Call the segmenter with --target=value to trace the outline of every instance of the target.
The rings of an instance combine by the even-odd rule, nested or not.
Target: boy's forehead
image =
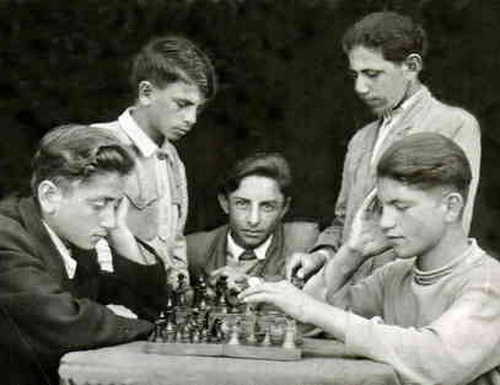
[[[74,194],[82,195],[88,198],[96,198],[100,197],[105,198],[118,198],[123,195],[126,177],[117,172],[106,172],[96,174],[85,180],[80,180],[72,182],[70,186]]]

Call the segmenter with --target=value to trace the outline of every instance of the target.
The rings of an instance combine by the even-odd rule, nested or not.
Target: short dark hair
[[[410,17],[404,16],[394,12],[376,12],[367,15],[350,27],[345,33],[342,39],[342,48],[347,55],[354,47],[359,46],[374,49],[381,49],[384,59],[394,62],[400,63],[406,59],[410,54],[414,53],[418,54],[423,58],[427,51],[427,39],[425,31],[419,24],[414,23]]]
[[[41,140],[32,161],[33,172],[31,182],[32,191],[35,196],[38,185],[44,180],[50,180],[64,188],[74,181],[86,181],[94,175],[105,172],[117,172],[121,175],[129,174],[134,166],[134,157],[128,148],[124,146],[114,134],[100,128],[82,125],[70,124],[56,127],[48,132]]]
[[[288,161],[279,153],[257,152],[237,162],[224,177],[219,184],[218,193],[226,196],[238,189],[241,181],[246,177],[256,175],[271,178],[277,182],[282,193],[286,198],[290,196],[290,188],[292,180],[290,168]]]
[[[410,135],[394,143],[384,152],[377,166],[377,178],[387,177],[411,186],[415,186],[423,191],[439,186],[448,186],[460,193],[465,201],[467,198],[468,188],[472,177],[470,165],[464,152],[460,146],[450,139],[438,133],[425,132]]]
[[[149,81],[157,87],[163,88],[172,83],[179,81],[183,81],[187,83],[191,83],[197,86],[205,99],[210,99],[215,95],[217,82],[213,66],[207,55],[191,41],[183,37],[177,36],[163,36],[165,37],[154,38],[146,44],[134,58],[130,79],[132,87],[136,90],[139,83],[145,80]]]

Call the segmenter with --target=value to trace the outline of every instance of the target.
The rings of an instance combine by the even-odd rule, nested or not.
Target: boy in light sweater
[[[270,302],[302,322],[314,324],[345,343],[347,352],[392,365],[400,375],[403,383],[414,384],[500,384],[500,263],[485,253],[473,240],[466,237],[461,221],[471,175],[469,163],[461,148],[441,134],[421,133],[411,135],[392,145],[383,155],[377,167],[377,191],[366,199],[355,217],[347,248],[354,259],[388,247],[393,247],[399,259],[382,267],[356,285],[347,285],[336,292],[329,290],[329,263],[300,291],[287,282],[262,283],[252,286],[239,295],[244,302]],[[375,234],[373,228],[380,228],[383,234]],[[380,226],[370,226],[371,221],[378,221]]]

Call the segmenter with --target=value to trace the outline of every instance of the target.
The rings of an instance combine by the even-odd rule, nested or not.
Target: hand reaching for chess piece
[[[302,322],[306,322],[304,311],[305,304],[314,299],[296,287],[291,283],[286,281],[272,282],[265,282],[260,280],[258,281],[252,281],[248,287],[238,295],[239,300],[245,303],[257,303],[262,302],[274,305],[295,319]]]

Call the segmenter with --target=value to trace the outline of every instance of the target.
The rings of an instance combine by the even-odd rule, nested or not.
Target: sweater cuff
[[[375,317],[372,319],[366,319],[348,311],[347,327],[345,333],[345,343],[347,352],[353,355],[372,358],[371,346],[376,347],[375,345],[379,342],[374,333],[373,328],[382,321],[379,317]]]

